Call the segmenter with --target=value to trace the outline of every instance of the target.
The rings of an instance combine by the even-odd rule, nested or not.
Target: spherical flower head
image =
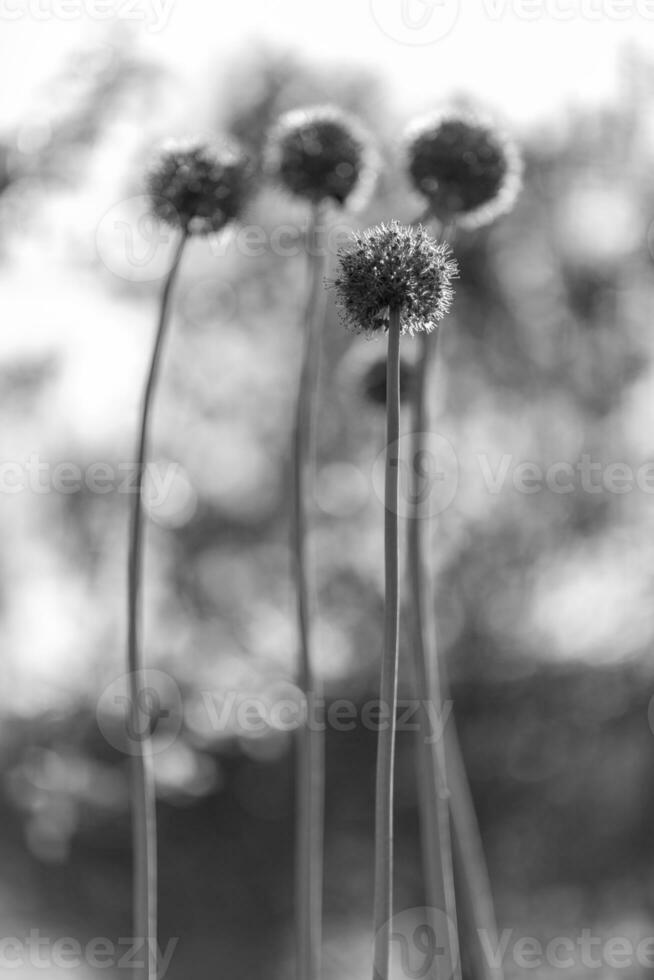
[[[521,162],[517,147],[492,125],[473,116],[455,113],[438,115],[415,123],[410,127],[406,137],[406,164],[411,179],[418,192],[427,199],[432,213],[444,222],[456,221],[461,227],[476,227],[488,223],[512,207],[520,187]]]
[[[317,204],[331,200],[341,206],[357,192],[357,196],[370,185],[373,178],[373,162],[369,139],[356,120],[334,107],[327,106],[288,112],[280,118],[268,142],[265,162],[266,170],[274,177],[293,195]]]
[[[180,228],[189,234],[203,235],[219,231],[241,214],[248,199],[252,180],[252,171],[247,157],[237,144],[230,142],[215,142],[196,140],[171,143],[165,147],[149,170],[146,179],[147,191],[151,199],[153,212],[167,224]]]
[[[405,227],[394,221],[389,224],[382,224],[360,233],[355,233],[351,244],[339,250],[340,272],[333,282],[343,320],[355,330],[370,335],[388,328],[390,310],[399,310],[402,333],[430,332],[449,310],[453,296],[452,280],[459,271],[447,244],[435,242],[423,227]]]

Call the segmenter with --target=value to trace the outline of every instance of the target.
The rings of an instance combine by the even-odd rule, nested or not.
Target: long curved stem
[[[391,308],[388,336],[387,374],[384,555],[385,565],[385,595],[384,640],[380,690],[381,717],[378,738],[375,807],[374,927],[374,957],[373,980],[388,980],[390,972],[390,956],[391,920],[393,912],[393,818],[395,749],[399,648],[399,538],[398,515],[399,476],[400,364],[400,310]]]
[[[456,915],[449,911],[454,886],[451,877],[452,837],[457,868],[459,868],[466,918],[476,931],[471,951],[476,966],[475,973],[479,980],[503,980],[503,970],[490,963],[487,952],[498,947],[498,933],[490,884],[481,838],[453,714],[448,715],[441,742],[427,744],[426,739],[432,735],[425,712],[421,711],[418,754],[420,775],[425,777],[419,781],[423,851],[427,868],[427,892],[430,903],[438,905],[440,887],[450,921],[456,924]],[[413,520],[409,529],[408,556],[415,616],[414,664],[417,692],[428,690],[430,699],[441,711],[449,697],[446,666],[438,655],[437,634],[434,612],[432,568],[425,542],[429,540],[429,521]],[[419,460],[426,449],[425,437],[430,431],[427,394],[430,367],[437,350],[437,335],[423,340],[424,345],[413,395],[413,460]],[[452,823],[452,834],[443,814],[443,800],[448,800]],[[433,828],[439,828],[438,840]]]
[[[441,734],[430,731],[430,720],[422,705],[419,714],[418,749],[422,844],[426,869],[426,890],[428,905],[447,915],[447,949],[447,956],[452,978],[460,978],[461,974],[455,889],[450,826],[450,808],[444,745]],[[445,720],[438,661],[436,657],[436,626],[433,608],[431,564],[428,556],[430,523],[428,515],[414,514],[408,523],[408,566],[414,621],[414,666],[417,696],[422,698],[424,691],[437,710],[441,721]],[[438,333],[420,335],[420,350],[413,396],[412,475],[415,484],[420,463],[427,449],[426,438],[429,428],[428,409],[426,393],[430,366],[435,350]],[[418,489],[414,484],[412,500],[418,501]]]
[[[169,316],[170,298],[187,237],[183,232],[177,244],[173,260],[162,290],[159,317],[149,369],[142,400],[136,450],[136,479],[131,505],[128,557],[128,616],[127,653],[130,693],[131,778],[132,788],[133,886],[133,905],[134,941],[140,943],[142,965],[135,966],[135,976],[148,980],[157,980],[157,850],[156,805],[150,733],[149,703],[141,644],[141,588],[143,563],[142,548],[142,492],[151,412],[162,348]]]
[[[491,885],[473,800],[461,752],[455,721],[453,716],[445,729],[445,752],[449,778],[451,811],[454,828],[454,844],[455,856],[461,869],[461,877],[468,916],[476,930],[476,941],[472,946],[472,956],[476,965],[476,973],[480,980],[505,980],[502,965],[494,965],[489,956],[489,952],[499,949],[498,929],[495,914]]]
[[[320,715],[321,708],[319,682],[315,672],[311,633],[313,588],[307,551],[308,501],[313,481],[316,451],[316,395],[319,373],[321,327],[324,315],[325,291],[322,283],[325,259],[320,233],[321,211],[316,205],[311,212],[308,235],[309,291],[304,319],[303,353],[300,379],[295,408],[292,455],[293,480],[292,534],[299,642],[299,659],[298,682],[305,698],[306,717],[297,734],[297,753],[296,914],[297,980],[318,980],[320,973],[320,956],[322,933],[322,905],[324,814],[324,740]]]

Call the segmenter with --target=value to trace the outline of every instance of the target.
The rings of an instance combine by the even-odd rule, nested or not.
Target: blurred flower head
[[[214,142],[199,139],[171,142],[165,146],[149,169],[146,178],[147,191],[151,199],[153,212],[169,225],[181,228],[191,234],[203,235],[219,231],[241,214],[248,199],[252,183],[252,172],[249,160],[243,150],[232,141]]]
[[[452,279],[457,276],[458,269],[448,246],[433,240],[421,225],[416,228],[403,226],[395,220],[353,235],[351,244],[339,250],[340,272],[331,284],[335,289],[343,320],[355,330],[370,335],[388,328],[390,309],[399,309],[402,333],[430,332],[449,310],[453,296]]]
[[[451,112],[439,114],[414,122],[407,131],[405,138],[406,166],[415,188],[428,202],[431,213],[445,223],[453,221],[463,227],[477,227],[490,222],[513,206],[520,187],[521,159],[516,145],[492,125],[472,115]]]
[[[269,138],[266,153],[265,166],[268,173],[279,181],[292,195],[309,200],[315,204],[330,200],[340,205],[352,202],[353,197],[362,198],[370,188],[374,179],[373,154],[369,138],[357,121],[336,107],[326,106],[288,112],[279,119]]]

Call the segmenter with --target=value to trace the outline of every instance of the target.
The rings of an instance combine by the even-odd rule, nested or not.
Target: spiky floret
[[[422,226],[407,227],[393,221],[353,235],[351,244],[339,250],[340,272],[333,282],[343,321],[356,331],[371,334],[388,329],[390,309],[399,309],[402,333],[430,332],[449,310],[453,296],[452,280],[459,271],[447,244],[435,242]]]
[[[333,106],[320,106],[287,112],[279,119],[269,138],[265,154],[265,170],[293,195],[308,200],[315,204],[330,200],[342,205],[355,194],[359,195],[370,187],[374,179],[374,156],[369,138],[357,120]]]
[[[195,139],[170,142],[164,146],[146,176],[146,186],[153,212],[167,224],[181,228],[189,234],[203,235],[219,231],[241,214],[247,202],[252,186],[252,170],[245,152],[233,141],[215,142]]]
[[[428,201],[431,213],[444,222],[455,221],[462,227],[475,227],[488,223],[511,208],[520,189],[521,159],[516,145],[491,124],[471,114],[453,112],[437,114],[415,122],[408,129],[405,138],[406,167],[416,189]]]

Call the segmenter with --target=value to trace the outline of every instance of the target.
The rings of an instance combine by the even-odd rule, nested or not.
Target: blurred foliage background
[[[654,929],[654,740],[648,716],[654,627],[654,515],[650,489],[616,493],[601,487],[603,469],[616,461],[638,471],[654,453],[652,215],[654,207],[654,67],[632,55],[623,60],[620,104],[599,111],[575,110],[524,135],[525,186],[514,212],[481,232],[458,234],[455,249],[461,269],[453,315],[444,324],[433,401],[437,432],[453,446],[459,470],[456,494],[435,520],[436,604],[456,714],[494,885],[500,928],[547,940],[587,930],[639,940]],[[288,224],[291,256],[267,246],[251,256],[234,239],[193,243],[185,258],[157,408],[153,456],[175,479],[165,502],[151,507],[147,554],[146,654],[150,664],[176,680],[182,703],[162,701],[158,755],[162,939],[179,936],[169,980],[219,971],[234,980],[292,972],[292,735],[271,728],[255,736],[214,724],[206,701],[237,692],[269,700],[292,683],[296,651],[287,539],[289,420],[299,356],[299,319],[306,287],[301,238],[307,215],[274,187],[262,186],[246,221],[271,239]],[[176,82],[123,44],[81,53],[52,83],[20,130],[2,134],[0,152],[0,239],[4,306],[12,320],[0,344],[3,460],[124,464],[131,459],[137,405],[169,241],[144,258],[140,174],[157,139],[174,134],[159,124]],[[127,936],[130,929],[130,850],[126,757],[97,701],[123,670],[127,494],[51,493],[47,488],[2,495],[0,589],[2,628],[0,907],[3,935]],[[318,654],[328,697],[364,703],[376,695],[382,623],[382,509],[370,476],[383,442],[383,417],[366,398],[362,377],[384,347],[345,332],[329,297],[321,391],[319,474],[312,544],[319,578]],[[207,129],[233,132],[258,154],[267,128],[283,109],[331,100],[362,117],[378,142],[383,165],[376,193],[362,214],[333,214],[338,229],[395,217],[412,221],[420,210],[398,163],[397,134],[405,123],[378,77],[346,65],[339,73],[263,47],[235,60],[231,91],[217,91]],[[368,973],[370,934],[375,734],[359,724],[352,732],[328,732],[325,977],[346,980]],[[399,738],[397,902],[399,908],[423,903],[411,734]],[[518,464],[576,464],[585,454],[599,466],[592,491],[575,479],[572,492],[520,492],[511,480]],[[506,480],[492,493],[486,477],[508,465]],[[401,693],[411,696],[411,677],[405,648]],[[644,970],[618,971],[636,980]]]

